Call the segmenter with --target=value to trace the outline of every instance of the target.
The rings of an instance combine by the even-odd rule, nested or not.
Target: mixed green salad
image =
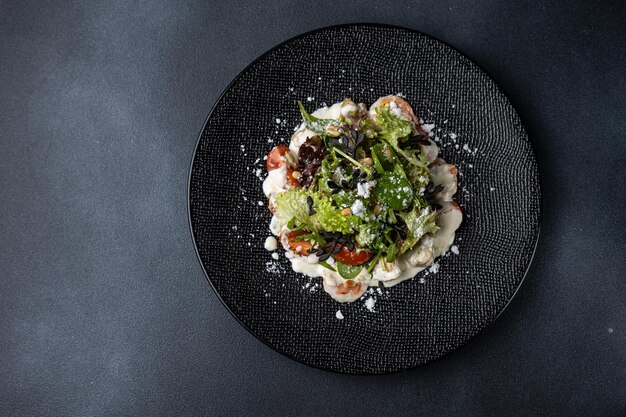
[[[302,103],[298,102],[305,127],[312,133],[299,146],[296,159],[287,146],[277,146],[267,156],[267,171],[284,170],[286,190],[276,194],[271,200],[270,207],[276,217],[285,220],[288,232],[285,237],[289,247],[295,254],[303,256],[315,255],[319,264],[337,273],[345,279],[354,278],[365,271],[370,274],[377,264],[393,263],[396,259],[416,246],[425,236],[432,235],[438,230],[437,220],[441,206],[435,197],[444,187],[433,182],[427,149],[437,146],[429,138],[408,104],[398,96],[388,96],[392,98],[368,109],[362,104],[349,106],[349,111],[342,111],[338,118],[328,119],[316,117],[309,113]]]

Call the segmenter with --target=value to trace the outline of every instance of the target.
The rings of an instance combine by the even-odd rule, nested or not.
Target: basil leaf
[[[393,165],[385,156],[385,149],[384,145],[380,143],[371,148],[371,152],[372,158],[374,162],[376,169],[380,174],[384,174],[386,171],[390,171],[393,169]]]
[[[379,201],[393,210],[403,210],[409,207],[412,201],[414,194],[411,183],[407,180],[405,176],[397,172],[385,172],[377,181],[376,187],[374,189],[374,194]]]

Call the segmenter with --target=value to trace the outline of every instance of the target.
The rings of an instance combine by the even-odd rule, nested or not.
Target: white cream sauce
[[[434,186],[443,185],[443,191],[437,195],[437,202],[443,206],[436,222],[440,229],[431,237],[426,235],[418,245],[391,263],[378,262],[371,274],[364,269],[353,280],[356,284],[349,292],[342,288],[347,281],[338,274],[322,266],[315,255],[302,256],[292,253],[286,240],[286,235],[289,231],[286,225],[287,219],[280,219],[276,214],[271,217],[270,228],[272,234],[279,237],[294,271],[312,277],[323,277],[324,290],[336,300],[340,302],[351,302],[360,298],[369,286],[378,286],[381,281],[385,287],[391,287],[405,280],[412,278],[421,271],[433,265],[434,259],[446,253],[454,241],[455,233],[462,220],[462,214],[459,207],[453,202],[452,197],[457,191],[457,171],[455,166],[447,163],[438,157],[439,147],[431,140],[431,145],[421,147],[432,163],[431,170]],[[273,204],[277,195],[286,190],[286,168],[284,166],[270,172],[263,183],[263,191],[270,201],[270,208]],[[357,105],[351,101],[345,100],[328,107],[322,107],[311,113],[317,118],[337,119],[357,110]],[[310,137],[316,135],[302,124],[292,136],[289,148],[293,156],[297,156],[300,146]],[[334,261],[331,256],[326,263],[333,265]]]

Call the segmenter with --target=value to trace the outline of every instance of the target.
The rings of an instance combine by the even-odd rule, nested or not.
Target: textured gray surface
[[[190,182],[190,215],[198,250],[211,282],[233,313],[258,336],[291,357],[320,368],[355,374],[383,373],[411,368],[437,358],[460,346],[493,321],[513,297],[530,263],[539,231],[540,196],[538,168],[527,135],[509,101],[483,71],[457,51],[425,35],[407,30],[384,26],[354,25],[335,27],[307,34],[269,52],[244,71],[232,84],[211,113],[197,149]],[[300,97],[310,109],[348,97],[372,104],[378,97],[402,91],[417,113],[438,127],[434,129],[443,159],[459,166],[459,191],[455,199],[463,207],[464,221],[455,238],[461,253],[439,259],[440,273],[423,272],[416,278],[389,289],[377,299],[374,313],[367,311],[363,301],[340,305],[321,290],[311,293],[306,283],[321,284],[321,278],[312,280],[294,272],[285,257],[274,263],[262,244],[267,236],[270,216],[259,178],[265,174],[263,156],[279,142],[285,143],[302,120],[295,102]],[[242,250],[241,262],[233,262],[231,254]],[[345,319],[337,320],[335,313],[340,309]],[[448,137],[448,132],[455,132],[455,141]]]
[[[0,4],[0,237],[0,414],[13,416],[210,415],[297,415],[312,409],[319,415],[586,415],[624,415],[626,375],[624,191],[626,80],[623,76],[626,9],[622,3],[595,5],[590,2],[462,2],[366,2],[355,7],[330,3],[214,4],[83,2]],[[406,373],[377,377],[341,376],[309,368],[275,353],[246,332],[225,310],[204,278],[193,251],[186,218],[186,182],[195,140],[209,109],[232,78],[251,61],[278,42],[322,25],[370,21],[407,26],[429,33],[456,46],[486,69],[511,97],[533,139],[541,169],[544,200],[541,237],[533,266],[517,297],[500,318],[466,346],[443,359]]]

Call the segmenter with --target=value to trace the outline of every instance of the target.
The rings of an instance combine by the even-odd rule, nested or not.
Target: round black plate
[[[327,28],[299,36],[272,49],[246,68],[229,86],[211,112],[198,141],[190,175],[189,194],[190,221],[198,255],[213,288],[230,311],[251,332],[274,349],[308,365],[334,371],[358,374],[384,373],[414,367],[445,355],[468,341],[502,312],[517,290],[532,259],[539,230],[540,198],[538,169],[528,137],[514,108],[499,88],[475,63],[445,44],[426,35],[406,29],[374,25],[352,25]],[[348,97],[368,105],[380,96],[402,92],[419,116],[437,125],[444,159],[459,166],[461,174],[457,200],[465,212],[465,220],[456,237],[460,253],[441,258],[439,273],[424,274],[389,289],[388,294],[380,295],[372,313],[360,302],[340,305],[315,286],[308,286],[310,279],[293,272],[284,256],[275,262],[263,247],[270,219],[258,174],[265,175],[263,156],[277,143],[287,143],[294,127],[301,122],[295,101],[301,98],[310,110]],[[335,315],[339,309],[345,318],[340,321]]]

